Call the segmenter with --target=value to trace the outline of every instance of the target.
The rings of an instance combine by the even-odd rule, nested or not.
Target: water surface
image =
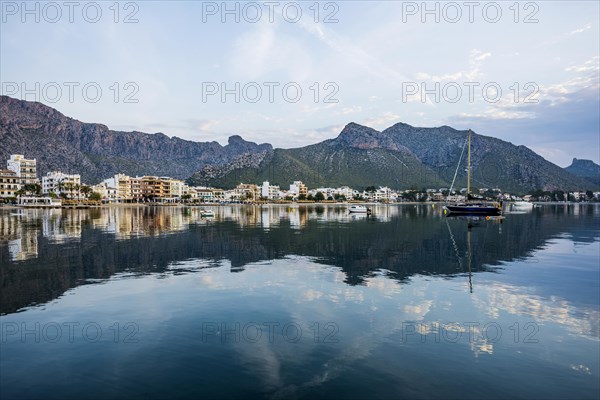
[[[349,215],[344,206],[312,206],[216,207],[216,219],[201,219],[198,209],[182,207],[119,207],[90,210],[26,210],[22,217],[0,209],[0,316],[1,327],[0,392],[1,398],[182,398],[199,396],[229,398],[598,398],[600,394],[600,207],[592,205],[547,205],[522,214],[508,214],[503,221],[444,217],[440,206],[376,206],[372,217]]]

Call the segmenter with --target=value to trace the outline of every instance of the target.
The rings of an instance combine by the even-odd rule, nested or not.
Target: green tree
[[[307,198],[308,197],[304,194],[300,194],[298,197],[298,200],[306,200]]]
[[[564,192],[560,191],[554,191],[552,194],[552,200],[555,201],[564,201],[565,197],[564,196]]]
[[[586,192],[586,196],[588,200],[592,200],[594,197],[593,192],[591,190],[587,190]]]
[[[41,189],[42,191],[41,185],[37,184],[25,184],[17,193],[18,195],[35,196],[41,196]]]
[[[62,183],[62,188],[63,186],[64,190],[68,192],[68,197],[71,198],[73,197],[73,192],[75,188],[75,186],[73,183],[69,182],[65,183],[61,182],[59,183],[59,187]],[[63,193],[65,193],[61,191],[61,195]]]
[[[307,200],[312,201],[316,200],[315,199],[315,197],[311,194],[310,193],[307,197]]]
[[[89,198],[89,197],[93,191],[91,187],[86,185],[81,185],[80,188],[80,192],[83,194],[84,198]]]
[[[402,196],[405,200],[409,201],[413,201],[413,202],[417,200],[417,195],[416,191],[410,191],[402,194]]]
[[[101,194],[96,192],[92,192],[89,196],[89,199],[92,200],[96,201],[100,201],[102,198]]]
[[[321,192],[320,191],[316,193],[315,198],[316,201],[321,201],[325,200],[325,195]]]
[[[365,189],[368,192],[373,193],[377,190],[375,186],[370,186]]]

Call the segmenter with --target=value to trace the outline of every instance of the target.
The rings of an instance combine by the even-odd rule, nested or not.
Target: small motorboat
[[[511,204],[514,209],[521,210],[528,210],[533,208],[533,203],[525,201],[517,201]]]
[[[201,209],[200,212],[201,217],[206,217],[211,218],[209,217],[214,217],[215,215],[214,211],[209,209]]]
[[[349,212],[352,213],[360,213],[369,214],[371,213],[371,209],[367,208],[366,206],[360,205],[353,205],[349,207]]]

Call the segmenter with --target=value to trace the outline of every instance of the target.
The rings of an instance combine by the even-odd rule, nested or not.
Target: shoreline
[[[366,205],[376,207],[386,206],[421,205],[444,206],[445,202],[429,202],[402,202],[388,203],[366,202],[327,202],[323,203],[317,202],[297,202],[281,203],[275,202],[253,203],[197,203],[193,204],[179,203],[164,204],[156,203],[116,203],[104,204],[96,206],[84,206],[78,207],[74,206],[60,207],[48,207],[22,206],[10,204],[0,204],[0,210],[4,209],[9,210],[25,210],[29,209],[42,210],[85,210],[115,208],[132,208],[155,207],[176,208],[223,207],[227,206],[240,207],[248,206],[253,207],[261,207],[265,206],[270,207],[274,206],[289,207],[304,207],[323,206],[327,207],[332,206],[338,207],[343,206],[350,206],[354,204]],[[600,205],[600,202],[531,202],[531,204],[536,206],[577,205]],[[505,201],[504,204],[508,206],[514,202]]]

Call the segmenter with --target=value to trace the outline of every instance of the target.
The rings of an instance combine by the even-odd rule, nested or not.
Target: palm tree
[[[67,183],[63,183],[63,186],[65,190],[69,192],[69,197],[71,200],[73,196],[74,184],[70,182],[65,182]]]
[[[65,185],[61,179],[57,184],[57,187],[59,194],[63,195],[63,190],[65,189]]]
[[[85,198],[89,198],[89,197],[92,192],[92,190],[90,186],[85,185],[81,185],[80,188],[81,193],[83,194]]]

